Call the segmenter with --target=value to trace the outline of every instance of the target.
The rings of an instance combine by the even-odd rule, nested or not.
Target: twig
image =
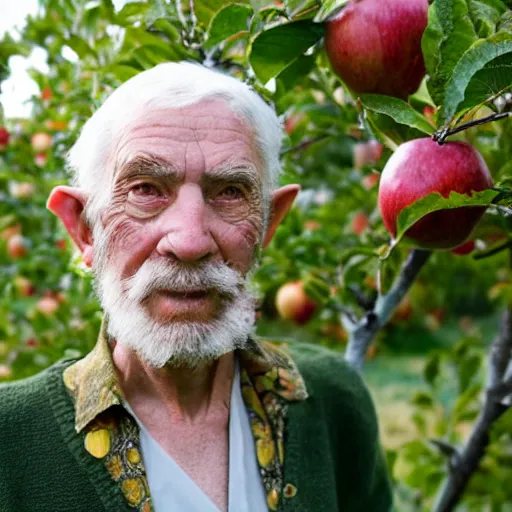
[[[512,247],[512,240],[509,240],[493,248],[488,250],[489,251],[482,252],[473,256],[473,259],[477,260],[486,258],[494,255],[508,248]]]
[[[428,259],[431,253],[428,251],[413,249],[403,266],[393,286],[387,294],[378,297],[374,309],[366,313],[349,331],[349,340],[345,354],[345,358],[348,363],[359,370],[363,369],[364,359],[367,348],[380,328],[386,324],[394,311],[408,291],[421,269]]]
[[[512,391],[512,378],[504,379],[511,358],[512,344],[512,312],[509,307],[504,313],[501,320],[500,331],[493,343],[490,350],[489,365],[489,374],[485,396],[484,403],[471,434],[466,444],[452,464],[447,478],[439,495],[434,512],[451,512],[459,501],[472,475],[477,469],[489,443],[489,436],[492,425],[509,407],[503,403],[504,397]]]
[[[484,124],[506,118],[512,116],[512,112],[501,112],[503,113],[494,114],[475,120],[462,124],[452,129],[445,127],[440,130],[435,132],[432,136],[432,139],[442,145],[447,137],[454,134],[475,126]]]
[[[291,152],[297,152],[302,151],[306,149],[310,146],[316,143],[326,139],[333,135],[327,134],[328,135],[323,135],[312,139],[308,139],[296,145],[285,150],[281,151],[280,156],[286,155]]]

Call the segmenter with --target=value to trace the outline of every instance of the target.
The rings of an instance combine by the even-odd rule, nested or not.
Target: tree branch
[[[403,266],[393,286],[387,294],[378,297],[375,306],[372,311],[367,312],[349,331],[349,340],[345,354],[345,360],[351,365],[359,370],[363,368],[365,352],[379,329],[385,325],[398,305],[406,294],[413,283],[419,272],[428,259],[431,253],[428,251],[413,249]]]
[[[461,453],[452,463],[448,476],[440,493],[433,512],[448,512],[452,511],[460,499],[472,475],[477,469],[489,443],[489,436],[492,425],[508,408],[503,400],[512,390],[512,377],[508,375],[507,368],[511,362],[512,340],[512,312],[510,308],[503,313],[501,321],[500,330],[490,349],[489,364],[489,374],[485,396],[484,403],[471,434]]]
[[[512,112],[501,112],[503,113],[494,114],[475,120],[462,124],[452,129],[446,127],[436,132],[432,135],[432,139],[442,145],[447,137],[454,134],[472,127],[492,122],[509,117],[512,117]]]
[[[280,156],[282,156],[292,152],[304,151],[310,146],[316,143],[326,139],[333,135],[327,134],[326,135],[322,135],[312,139],[307,139],[296,145],[285,150],[281,151]]]

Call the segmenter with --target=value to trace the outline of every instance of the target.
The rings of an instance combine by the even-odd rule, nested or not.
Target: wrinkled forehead
[[[121,169],[139,157],[155,157],[158,161],[166,162],[179,172],[185,172],[186,168],[194,165],[193,158],[203,159],[205,168],[219,165],[228,160],[234,164],[239,159],[240,163],[252,165],[257,171],[260,178],[263,171],[263,164],[254,129],[250,125],[249,121],[231,109],[225,100],[218,98],[211,98],[198,103],[177,108],[157,109],[140,111],[120,125],[115,135],[108,166],[109,181],[113,184]]]

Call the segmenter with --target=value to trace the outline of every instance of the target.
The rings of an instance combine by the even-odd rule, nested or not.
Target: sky
[[[9,78],[1,84],[0,102],[4,110],[5,118],[22,117],[28,117],[30,113],[30,105],[25,103],[31,96],[38,93],[39,89],[35,82],[28,76],[27,69],[34,67],[44,73],[48,68],[46,62],[46,53],[44,49],[36,48],[28,58],[17,56],[10,57],[9,64],[11,72]],[[23,28],[27,15],[35,15],[38,11],[38,0],[0,0],[0,40],[7,30],[16,40],[17,28]],[[114,5],[118,10],[129,0],[113,0]]]
[[[40,49],[39,51],[35,51],[27,58],[16,56],[11,57],[9,61],[11,72],[10,78],[2,82],[0,98],[6,118],[15,117],[28,117],[30,113],[30,106],[23,103],[33,94],[38,94],[38,87],[25,71],[32,66],[43,71],[46,67],[44,50]],[[20,28],[24,26],[25,17],[30,14],[36,14],[38,10],[38,0],[0,0],[0,39],[7,30],[15,39],[16,27]]]

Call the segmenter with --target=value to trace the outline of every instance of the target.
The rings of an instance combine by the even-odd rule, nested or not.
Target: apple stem
[[[506,118],[512,117],[512,112],[502,112],[500,113],[494,114],[475,120],[462,124],[454,128],[445,127],[437,131],[432,135],[432,139],[440,145],[444,144],[446,138],[451,135],[465,130],[472,127],[485,124]]]
[[[449,457],[449,472],[434,508],[434,512],[448,512],[453,510],[459,501],[472,475],[478,468],[481,460],[490,441],[490,432],[493,424],[507,411],[511,404],[512,382],[512,310],[509,306],[504,312],[501,319],[500,331],[491,345],[488,365],[489,369],[484,402],[469,438],[462,450],[456,452],[456,456]]]
[[[341,320],[350,335],[345,354],[345,360],[352,366],[358,370],[362,369],[366,352],[368,347],[380,328],[386,324],[410,288],[420,271],[432,252],[418,249],[412,249],[393,285],[387,294],[379,296],[372,310],[367,312],[359,321],[354,322],[342,313]]]

